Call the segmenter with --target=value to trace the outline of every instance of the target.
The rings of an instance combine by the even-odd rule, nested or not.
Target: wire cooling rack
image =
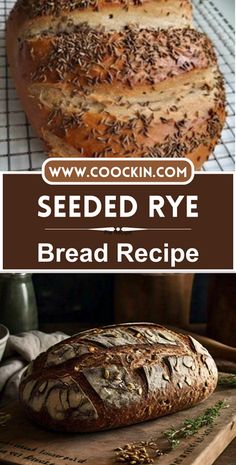
[[[8,14],[16,0],[0,0],[0,171],[40,170],[45,157],[41,141],[37,137],[29,124],[15,91],[14,85],[10,77],[9,69],[7,63],[5,43],[5,25]],[[203,167],[203,171],[229,171],[234,170],[235,163],[235,107],[234,102],[235,98],[234,89],[234,29],[215,6],[213,0],[193,0],[195,21],[197,28],[207,33],[212,40],[216,48],[219,59],[220,67],[225,77],[227,97],[228,116],[221,140],[213,153]]]

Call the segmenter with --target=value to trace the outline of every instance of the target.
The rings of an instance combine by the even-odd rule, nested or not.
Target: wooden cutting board
[[[4,428],[0,428],[0,463],[6,464],[29,465],[72,465],[85,463],[85,465],[112,465],[116,464],[114,449],[136,441],[146,441],[152,438],[157,439],[163,432],[172,426],[179,427],[186,418],[194,418],[219,401],[225,399],[229,405],[229,408],[223,409],[219,418],[215,421],[214,426],[200,431],[197,435],[182,442],[180,446],[168,454],[156,459],[154,464],[161,465],[211,465],[236,436],[236,389],[232,390],[222,388],[218,388],[216,392],[206,401],[195,407],[166,417],[140,424],[105,432],[85,434],[65,434],[49,432],[35,425],[28,420],[18,405],[11,406],[8,410],[12,416]]]

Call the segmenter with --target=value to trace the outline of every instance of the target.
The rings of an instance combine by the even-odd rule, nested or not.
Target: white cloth
[[[12,335],[9,337],[3,359],[0,365],[0,403],[10,399],[16,399],[18,396],[19,383],[23,372],[29,363],[37,357],[40,353],[45,351],[53,345],[69,337],[66,334],[58,332],[50,334],[46,334],[39,331],[31,331],[33,332],[22,333],[16,336]]]

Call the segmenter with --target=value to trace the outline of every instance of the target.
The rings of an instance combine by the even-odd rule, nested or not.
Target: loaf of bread
[[[26,411],[33,420],[48,428],[68,432],[88,432],[114,428],[160,417],[192,406],[208,397],[215,389],[217,382],[217,368],[212,358],[204,347],[191,337],[176,333],[156,324],[144,323],[131,323],[131,324],[112,326],[89,330],[74,336],[57,344],[41,355],[29,366],[22,378],[20,386],[20,399]]]
[[[225,98],[223,81],[212,44],[207,36],[192,29],[192,10],[190,0],[18,0],[10,16],[7,27],[7,45],[9,62],[16,86],[30,121],[45,144],[49,156],[102,157],[189,157],[194,163],[196,168],[200,168],[212,151],[220,136],[225,119]]]

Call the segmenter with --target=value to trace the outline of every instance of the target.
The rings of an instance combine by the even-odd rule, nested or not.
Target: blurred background
[[[129,321],[150,321],[168,325],[205,335],[231,346],[236,346],[236,274],[158,274],[154,275],[118,274],[70,274],[31,274],[0,275],[0,323],[4,324],[9,328],[11,333],[38,328],[48,333],[59,330],[72,334],[89,327]]]

